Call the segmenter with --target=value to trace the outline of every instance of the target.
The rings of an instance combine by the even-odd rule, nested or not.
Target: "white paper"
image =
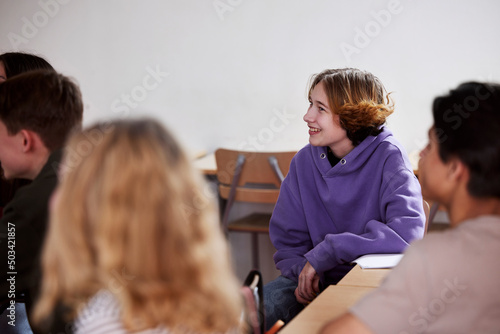
[[[362,269],[377,269],[392,268],[396,266],[399,262],[403,256],[403,254],[368,254],[360,257],[353,261],[353,262],[358,264]]]

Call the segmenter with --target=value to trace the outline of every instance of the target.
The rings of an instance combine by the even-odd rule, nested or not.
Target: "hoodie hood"
[[[392,132],[384,127],[381,133],[376,136],[369,136],[358,145],[349,153],[344,157],[336,165],[332,167],[327,157],[327,147],[323,146],[323,147],[308,145],[317,168],[324,177],[330,177],[349,174],[355,172],[360,168],[363,167],[382,142],[389,139],[389,137],[393,137]]]

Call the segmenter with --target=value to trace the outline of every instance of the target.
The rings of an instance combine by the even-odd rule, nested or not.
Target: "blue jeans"
[[[304,306],[297,301],[294,293],[297,286],[296,282],[280,275],[279,277],[265,285],[263,289],[264,297],[265,314],[266,322],[266,331],[270,329],[279,319],[286,323],[295,317],[304,307]]]

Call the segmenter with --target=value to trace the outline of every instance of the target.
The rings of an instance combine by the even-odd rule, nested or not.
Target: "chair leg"
[[[259,256],[258,234],[258,233],[253,232],[255,233],[251,233],[251,237],[252,257],[252,261],[253,269],[255,269],[259,270],[259,265],[260,261]]]

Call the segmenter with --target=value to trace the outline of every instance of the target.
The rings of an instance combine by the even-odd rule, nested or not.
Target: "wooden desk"
[[[215,158],[215,154],[211,153],[201,158],[195,160],[193,165],[205,175],[216,175],[217,169]]]
[[[310,333],[316,333],[320,329],[329,321],[341,315],[366,294],[379,286],[381,282],[392,269],[362,269],[358,264],[336,285],[330,286],[324,291],[295,318],[280,331],[280,334]]]
[[[280,331],[280,334],[293,334],[316,333],[329,321],[343,314],[351,306],[366,294],[374,289],[373,287],[346,286],[332,285],[322,292],[319,296]]]
[[[387,274],[392,270],[388,269],[362,269],[358,264],[336,285],[341,286],[349,286],[372,287],[378,287]]]
[[[189,158],[193,159],[191,160],[196,160],[201,158],[205,156],[206,156],[207,152],[205,150],[199,149],[188,149],[187,151]]]

